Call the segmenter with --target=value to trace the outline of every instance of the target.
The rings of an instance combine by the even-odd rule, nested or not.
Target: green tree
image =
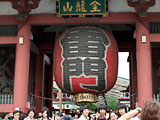
[[[120,102],[118,99],[108,94],[106,94],[105,97],[105,99],[108,105],[111,109],[116,110],[116,107]]]

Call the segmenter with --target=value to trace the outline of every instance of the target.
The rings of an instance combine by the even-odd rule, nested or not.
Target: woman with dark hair
[[[134,117],[138,115],[140,116],[140,120],[160,120],[160,103],[159,103],[155,101],[150,101],[146,102],[143,106],[141,110],[141,108],[137,108],[125,114],[118,119],[119,120],[129,120]]]
[[[20,111],[17,111],[17,110],[13,112],[13,120],[19,120],[20,116]]]
[[[106,119],[106,120],[110,119],[109,118],[110,107],[104,104],[100,104],[102,105],[99,105],[98,110],[98,112],[95,117],[94,120],[97,120],[100,115],[101,117],[101,115],[105,117]]]
[[[117,105],[118,113],[119,118],[120,117],[125,114],[127,113],[127,106],[123,103],[121,103]]]
[[[27,116],[24,120],[36,120],[34,119],[35,113],[34,109],[30,109],[29,111],[28,109]]]
[[[44,120],[51,120],[50,116],[49,118],[50,114],[49,111],[46,109],[42,111],[42,117],[39,119]]]
[[[78,120],[80,116],[80,113],[76,112],[75,113],[73,119],[74,120]]]
[[[1,116],[2,120],[7,120],[8,118],[7,113],[1,113]]]
[[[111,111],[109,114],[109,119],[112,120],[117,120],[118,118],[118,116],[115,111]]]

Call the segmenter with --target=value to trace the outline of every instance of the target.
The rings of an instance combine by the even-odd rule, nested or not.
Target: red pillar
[[[27,112],[26,111],[26,106],[28,90],[28,85],[29,69],[30,52],[30,24],[26,24],[19,30],[18,35],[18,40],[19,38],[19,37],[23,37],[24,43],[22,44],[17,43],[16,50],[16,58],[15,69],[15,73],[14,90],[14,107],[19,107],[21,111]]]
[[[44,61],[44,53],[41,49],[40,51],[40,53],[36,58],[36,69],[35,84],[35,95],[38,96],[42,96],[42,87],[43,73],[43,69],[44,65],[43,67]],[[36,112],[38,113],[42,111],[42,98],[38,97],[35,97],[36,103]]]
[[[138,106],[142,106],[145,101],[153,99],[152,98],[152,82],[151,65],[151,49],[149,37],[149,32],[146,26],[146,25],[140,23],[142,22],[137,21],[136,26],[136,33],[137,31],[136,38],[136,44],[137,60],[137,75],[138,91]],[[145,35],[147,41],[143,43],[142,42],[142,35]]]
[[[130,61],[130,97],[131,109],[134,109],[135,107],[137,95],[136,92],[137,94],[137,68],[136,63],[137,65],[136,60],[136,53],[135,49],[132,49],[130,53],[131,60]]]

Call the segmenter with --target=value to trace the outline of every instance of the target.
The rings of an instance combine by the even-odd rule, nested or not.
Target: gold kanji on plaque
[[[87,10],[85,8],[85,0],[82,0],[81,3],[82,12],[87,12]]]
[[[76,12],[87,12],[87,10],[85,8],[85,0],[81,0],[81,2],[79,1],[77,1],[76,6]]]
[[[92,6],[92,10],[89,11],[91,12],[100,12],[100,9],[97,7],[102,5],[101,4],[95,0],[89,4]]]
[[[67,2],[65,7],[64,5],[63,7],[63,11],[65,12],[69,11],[67,12],[71,12],[73,7],[72,5],[70,6],[69,7],[69,2]]]

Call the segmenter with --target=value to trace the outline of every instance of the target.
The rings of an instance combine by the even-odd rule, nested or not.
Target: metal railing
[[[13,104],[13,94],[0,94],[0,104]]]

